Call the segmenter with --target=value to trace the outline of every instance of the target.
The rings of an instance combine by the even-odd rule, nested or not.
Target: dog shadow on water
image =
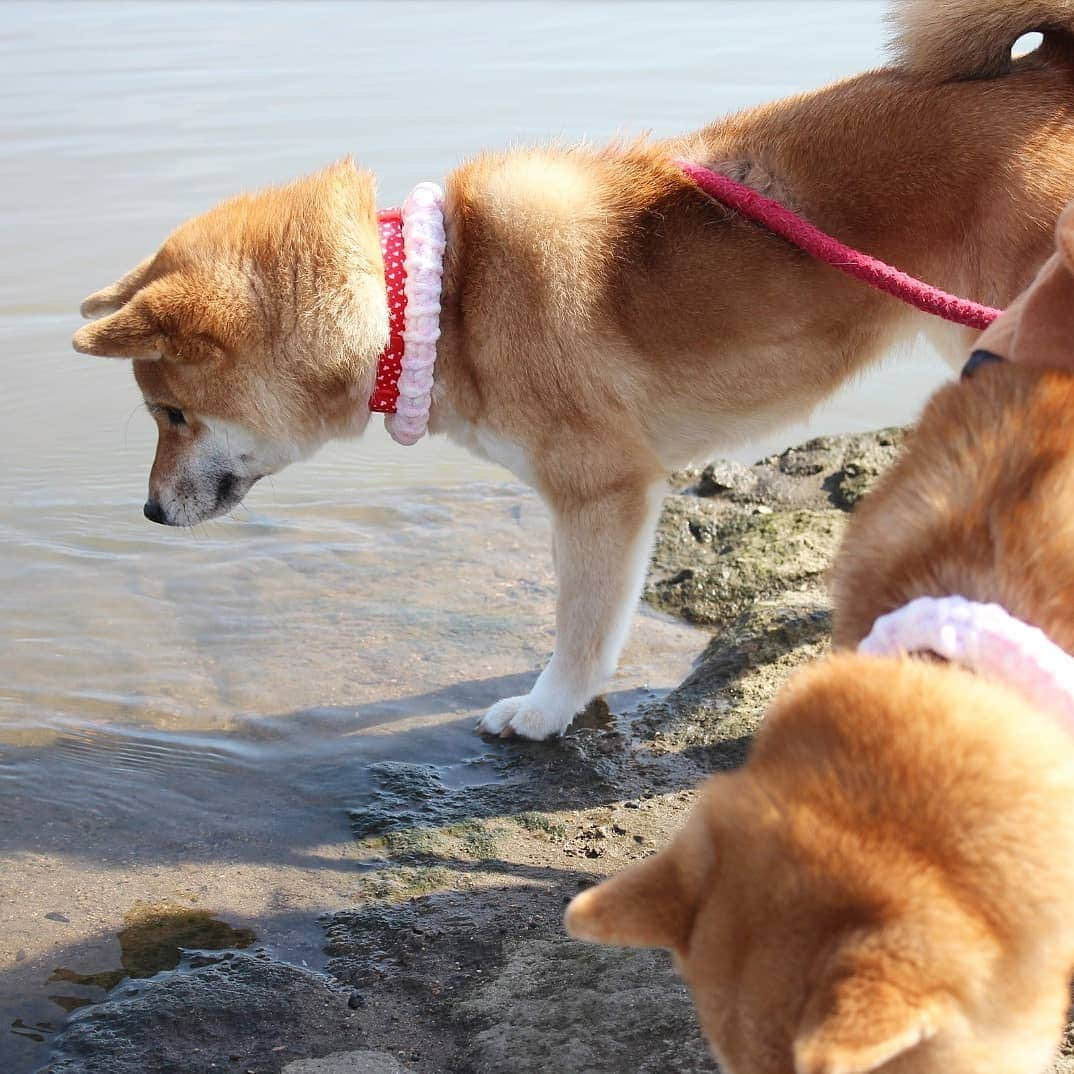
[[[693,676],[669,696],[623,690],[594,703],[565,738],[545,743],[479,739],[472,731],[479,711],[502,695],[528,690],[534,674],[476,679],[415,696],[251,719],[243,750],[254,750],[258,777],[250,793],[270,827],[284,821],[291,803],[318,786],[323,800],[345,815],[358,852],[334,859],[301,849],[327,843],[322,826],[288,846],[252,838],[222,847],[212,839],[162,844],[157,861],[204,862],[236,860],[353,872],[355,908],[322,918],[334,1021],[310,1039],[310,1016],[299,997],[312,989],[324,1007],[324,980],[303,967],[287,966],[256,945],[293,929],[310,928],[309,915],[274,914],[248,923],[252,931],[151,907],[120,933],[120,966],[85,973],[86,938],[17,971],[45,985],[0,1046],[7,1071],[33,1071],[55,1043],[62,1057],[82,1056],[85,1071],[99,1069],[125,1041],[140,1049],[139,1074],[202,1074],[227,1051],[243,1058],[239,1069],[274,1073],[296,1058],[362,1045],[408,1057],[414,1071],[542,1071],[557,1040],[581,1056],[575,1070],[714,1071],[698,1035],[690,1002],[662,953],[605,950],[569,941],[559,924],[564,905],[578,891],[659,846],[678,823],[690,793],[707,771],[740,763],[750,739],[732,720],[724,736],[711,712],[705,741],[694,746],[673,731],[684,710],[725,693],[753,666],[754,657],[722,654],[712,646]],[[158,964],[133,955],[142,929],[155,935],[166,959]],[[786,644],[779,624],[754,638],[753,654]],[[227,1026],[222,1043],[206,1046],[197,1035],[206,1018]],[[531,1061],[516,1049],[528,1035],[541,1042]],[[304,757],[294,755],[313,728],[319,744]],[[76,1010],[67,1032],[55,1037],[65,1009]],[[472,710],[462,721],[433,719],[461,708]],[[424,1050],[423,1034],[436,1041],[439,1059]],[[169,1067],[166,1054],[185,1054],[183,1067]],[[634,1014],[624,1027],[621,1005],[629,1000]],[[244,811],[241,799],[226,810],[234,818]],[[399,758],[420,756],[441,763],[416,763]],[[806,629],[811,639],[824,632],[816,623]],[[269,981],[277,1000],[260,997]],[[208,736],[223,750],[229,736]],[[225,768],[216,777],[233,784]]]
[[[368,854],[356,878],[354,908],[322,919],[328,982],[306,968],[285,965],[259,946],[261,936],[285,935],[310,923],[274,914],[241,929],[186,907],[147,907],[119,933],[120,959],[114,970],[82,973],[83,943],[21,967],[46,985],[45,999],[20,1014],[0,1048],[5,1071],[35,1071],[55,1047],[57,1072],[72,1060],[78,1073],[109,1069],[115,1055],[136,1054],[139,1074],[205,1074],[220,1067],[275,1074],[294,1059],[366,1047],[405,1058],[403,1070],[537,1071],[545,1066],[505,1054],[510,1033],[537,1034],[549,1045],[568,1036],[572,1047],[619,1056],[605,1069],[587,1061],[579,1070],[623,1070],[643,1031],[697,1056],[693,1066],[633,1066],[630,1070],[714,1070],[697,1036],[689,1000],[661,953],[608,951],[573,943],[558,924],[566,900],[604,875],[594,868],[615,843],[640,857],[654,844],[633,841],[633,826],[692,781],[637,780],[637,797],[622,801],[624,789],[613,780],[620,731],[585,729],[555,743],[498,742],[477,768],[487,783],[449,786],[435,766],[392,761],[373,762],[371,790],[350,812],[355,837]],[[636,1021],[628,1032],[619,1025],[621,997],[629,997]],[[610,811],[607,825],[588,814],[575,822],[568,815],[603,807]],[[432,1038],[447,1065],[428,1064]],[[504,853],[524,840],[538,853]],[[646,1046],[655,1061],[665,1062],[664,1046]],[[75,1011],[64,1033],[64,1010]]]

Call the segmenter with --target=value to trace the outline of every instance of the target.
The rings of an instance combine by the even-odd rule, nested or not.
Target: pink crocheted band
[[[1001,311],[945,292],[908,275],[878,259],[850,247],[812,225],[783,205],[734,180],[692,162],[677,159],[676,165],[706,194],[773,232],[811,255],[875,288],[883,291],[920,310],[978,330],[986,329],[999,315]]]
[[[879,619],[858,648],[862,654],[878,656],[899,656],[915,652],[931,651],[948,660],[1010,685],[1039,707],[1061,717],[1074,731],[1074,658],[1048,638],[1041,630],[1015,618],[998,604],[980,604],[958,596],[940,598],[922,597]]]
[[[378,362],[375,385],[369,404],[371,411],[386,413],[385,424],[391,437],[401,444],[411,446],[424,436],[428,425],[437,342],[440,335],[440,303],[444,254],[446,243],[443,212],[443,192],[436,184],[425,182],[413,188],[401,211],[388,210],[377,215],[384,259],[391,331],[389,342]],[[399,264],[400,245],[403,260]]]

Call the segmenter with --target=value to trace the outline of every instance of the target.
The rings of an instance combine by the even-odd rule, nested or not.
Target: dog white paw
[[[574,717],[574,710],[567,713],[551,710],[535,701],[532,694],[503,699],[491,707],[479,721],[478,730],[482,733],[509,737],[514,735],[538,741],[560,734],[568,728]]]

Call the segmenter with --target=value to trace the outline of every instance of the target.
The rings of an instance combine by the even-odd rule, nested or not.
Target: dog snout
[[[216,487],[216,504],[218,508],[224,507],[235,501],[239,483],[237,477],[234,473],[227,472],[218,476]]]
[[[146,518],[151,521],[160,524],[167,525],[167,519],[163,508],[159,501],[154,499],[148,499],[144,505],[143,512]]]

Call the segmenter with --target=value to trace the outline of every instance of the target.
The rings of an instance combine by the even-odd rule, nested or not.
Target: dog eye
[[[163,407],[164,411],[169,420],[172,425],[179,426],[187,424],[183,412],[179,409],[171,407]]]

